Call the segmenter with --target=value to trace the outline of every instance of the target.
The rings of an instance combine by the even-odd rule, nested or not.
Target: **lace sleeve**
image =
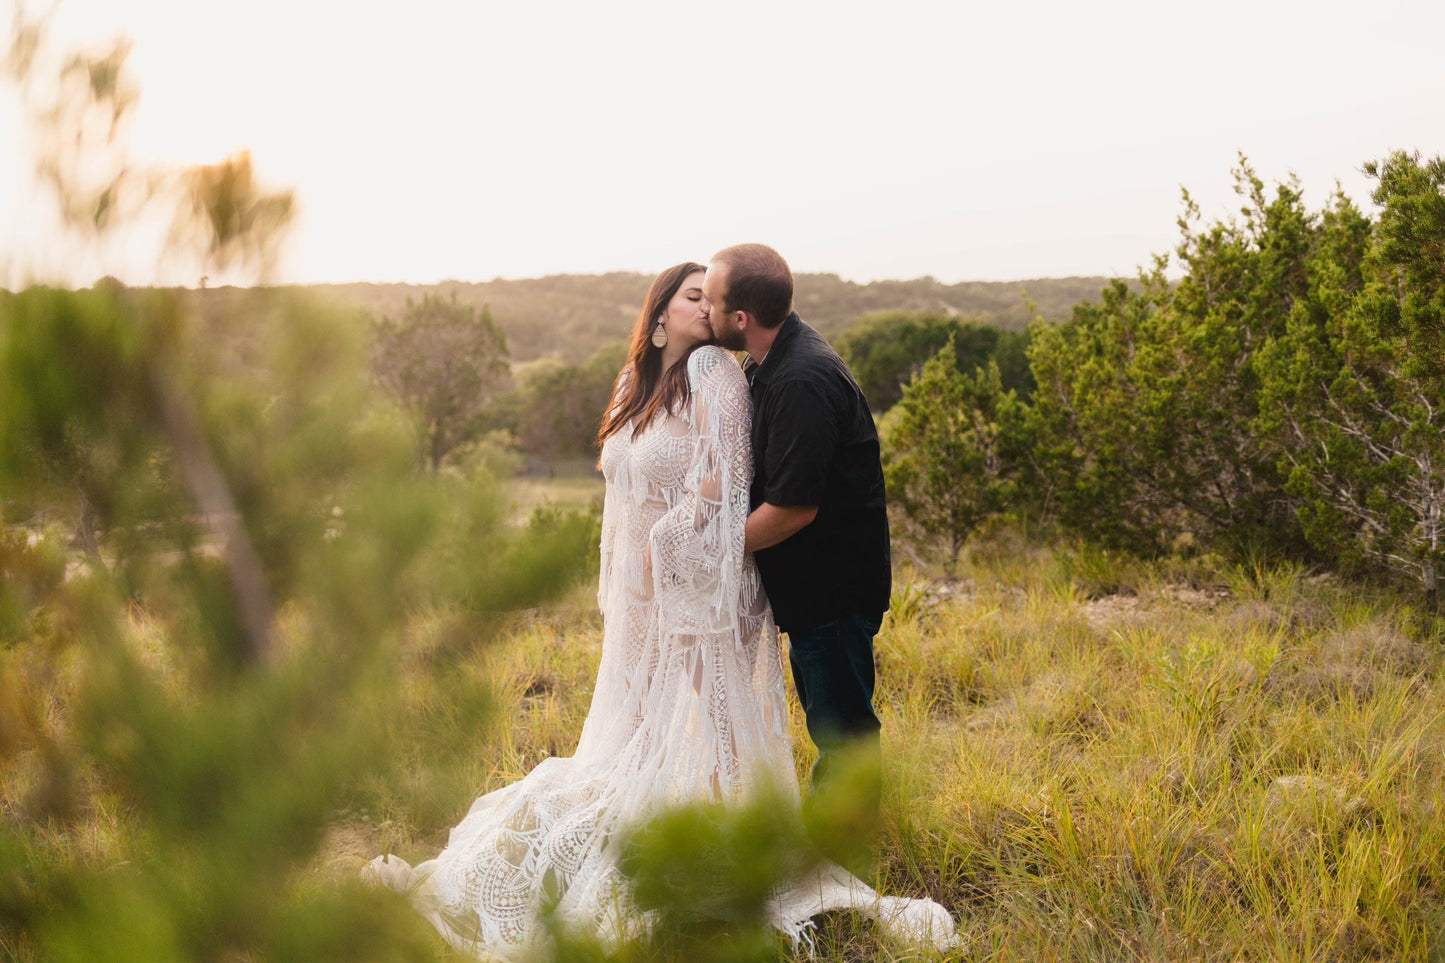
[[[688,359],[690,394],[688,408],[693,437],[692,455],[681,498],[654,526],[649,534],[654,563],[654,590],[669,619],[682,631],[697,632],[727,631],[736,628],[741,610],[752,606],[757,580],[744,578],[744,529],[749,507],[749,488],[752,476],[750,399],[745,377],[733,357],[720,348],[709,346],[695,351]]]
[[[617,518],[616,492],[610,480],[605,489],[601,522],[601,534],[599,547],[600,559],[598,578],[597,603],[600,610],[606,611],[608,588],[614,577],[614,564]],[[628,364],[621,370],[605,413],[610,415],[621,403],[622,395],[633,374],[632,364]],[[598,468],[605,470],[604,463],[607,458],[606,447],[613,441],[610,437],[603,445],[603,451],[599,453]],[[629,427],[625,426],[620,430],[629,431]]]

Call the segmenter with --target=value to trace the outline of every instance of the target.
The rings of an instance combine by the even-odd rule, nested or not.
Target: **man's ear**
[[[751,315],[745,311],[738,311],[736,326],[741,331],[746,330],[752,325],[753,319]]]

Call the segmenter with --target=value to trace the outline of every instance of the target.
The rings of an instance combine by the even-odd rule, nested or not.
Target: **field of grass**
[[[1445,700],[1441,698],[1444,632],[1397,594],[1284,565],[1244,568],[1206,560],[1134,561],[1072,546],[1041,547],[1002,533],[967,552],[953,580],[903,564],[876,648],[886,764],[884,819],[868,881],[887,894],[933,897],[954,912],[966,941],[949,960],[1427,960],[1444,958]],[[317,858],[304,863],[300,893],[336,890],[339,907],[415,923],[424,958],[450,956],[410,911],[376,914],[384,897],[355,887],[358,871],[374,854],[393,852],[415,862],[435,854],[475,795],[507,785],[548,756],[571,754],[588,706],[603,634],[592,582],[584,580],[557,601],[500,618],[478,619],[442,596],[413,605],[379,690],[362,690],[356,715],[378,719],[385,730],[335,808]],[[59,620],[46,648],[5,643],[0,671],[46,690],[34,702],[55,742],[29,745],[15,737],[18,708],[0,705],[0,810],[24,858],[120,879],[131,859],[158,851],[132,787],[65,754],[83,651],[62,646]],[[158,693],[188,704],[217,682],[196,669],[182,621],[167,640],[163,611],[134,603],[114,642],[134,648]],[[508,483],[509,510],[518,521],[538,505],[586,506],[601,494],[600,482],[583,466]],[[882,943],[869,925],[849,913],[818,919],[815,960],[911,960],[915,951]],[[0,958],[49,959],[4,913],[19,890],[13,879],[0,888]],[[161,906],[210,870],[199,856],[194,875],[149,872]],[[703,960],[664,943],[628,953],[626,960]],[[796,772],[804,780],[813,752],[793,704]],[[204,755],[212,743],[178,741],[166,750]],[[314,842],[279,840],[272,849],[309,853]],[[777,958],[807,958],[779,940]],[[197,856],[199,837],[174,849]]]
[[[972,960],[1425,960],[1442,956],[1445,767],[1440,638],[1399,598],[1286,566],[1251,570],[1184,562],[1145,564],[1065,549],[1042,550],[1016,544],[967,558],[957,580],[945,583],[911,570],[896,572],[894,605],[876,644],[887,767],[884,824],[873,881],[884,893],[932,896],[956,914],[967,943],[949,958]],[[586,710],[602,631],[586,584],[561,603],[514,619],[493,644],[454,652],[454,630],[444,612],[418,622],[410,640],[403,727],[416,777],[376,793],[367,809],[338,819],[322,873],[347,875],[376,853],[391,851],[413,860],[433,855],[475,794],[507,784],[550,754],[570,754]],[[842,914],[819,922],[818,960],[911,959],[906,949],[881,945],[866,924]],[[795,716],[794,739],[800,777],[811,763],[809,742]]]
[[[600,506],[604,491],[604,484],[591,459],[555,459],[533,473],[524,473],[509,481],[505,487],[513,519],[526,519],[535,508],[545,503],[551,504],[563,509],[586,509],[593,505]]]

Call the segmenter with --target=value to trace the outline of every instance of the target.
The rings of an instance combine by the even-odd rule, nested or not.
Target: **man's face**
[[[707,269],[702,286],[703,297],[708,306],[710,327],[718,344],[728,350],[743,350],[745,346],[741,330],[737,326],[737,312],[726,311],[727,282],[726,267],[714,261]]]

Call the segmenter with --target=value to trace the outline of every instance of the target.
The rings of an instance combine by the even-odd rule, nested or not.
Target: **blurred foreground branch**
[[[247,642],[246,649],[251,662],[264,663],[271,650],[272,607],[260,558],[246,530],[241,512],[222,472],[212,454],[189,401],[173,389],[165,368],[153,361],[148,371],[160,420],[190,494],[208,523],[217,526],[222,541],[223,553]]]

